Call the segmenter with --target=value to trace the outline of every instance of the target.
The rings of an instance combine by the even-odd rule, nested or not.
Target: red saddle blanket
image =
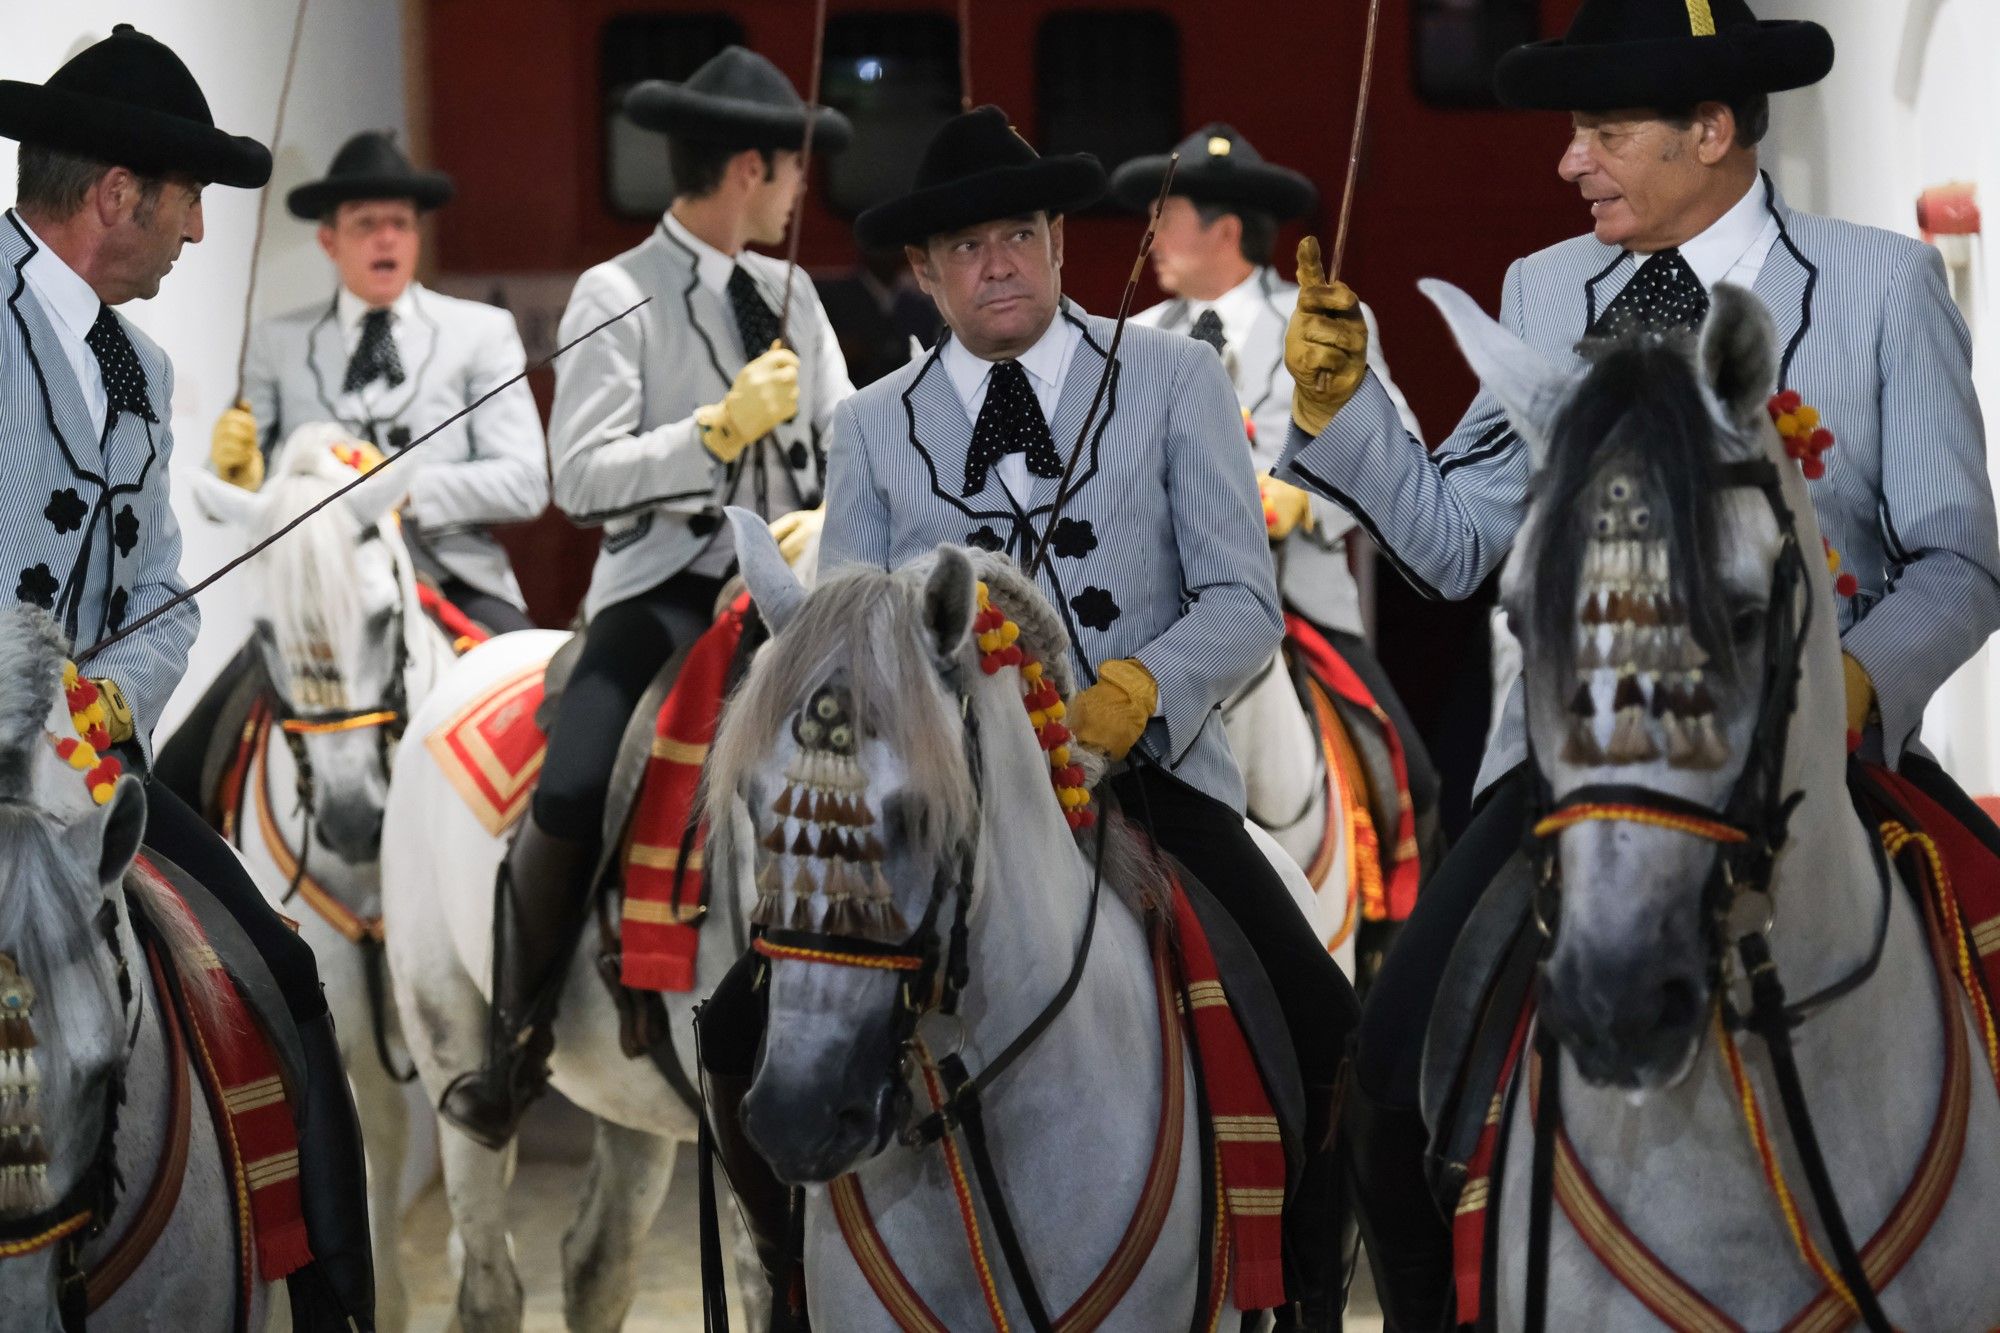
[[[166,997],[183,1028],[196,1074],[208,1100],[235,1200],[238,1270],[246,1287],[253,1273],[268,1281],[280,1280],[312,1260],[302,1211],[297,1129],[274,1052],[185,903],[168,882],[141,857],[133,869],[150,883],[152,902],[179,915],[183,929],[202,939],[198,964],[212,973],[217,984],[199,987],[215,1004],[194,1003],[187,994],[201,979],[186,978]]]
[[[621,980],[635,989],[684,992],[694,989],[697,928],[704,913],[702,853],[706,833],[697,819],[701,769],[718,721],[729,668],[741,639],[750,601],[745,594],[695,642],[661,708],[650,755],[622,849]],[[543,696],[543,667],[539,665],[496,683],[426,739],[427,749],[489,833],[502,837],[526,809],[541,767],[547,741],[534,719]]]

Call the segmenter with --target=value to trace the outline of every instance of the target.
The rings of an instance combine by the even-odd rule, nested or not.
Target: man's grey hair
[[[75,216],[83,207],[91,190],[115,164],[32,143],[21,143],[18,153],[16,207],[25,214],[63,221]],[[141,185],[140,218],[145,221],[166,183],[165,177],[134,172]]]

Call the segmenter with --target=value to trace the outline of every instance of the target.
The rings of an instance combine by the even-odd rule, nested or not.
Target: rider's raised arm
[[[1482,388],[1452,436],[1433,454],[1409,428],[1395,399],[1372,368],[1355,394],[1316,438],[1292,424],[1277,475],[1332,500],[1354,515],[1392,565],[1420,592],[1434,599],[1457,600],[1471,595],[1504,558],[1525,515],[1528,463],[1526,447],[1508,424],[1498,402]],[[1522,264],[1513,264],[1503,287],[1501,323],[1519,334]]]
[[[1167,726],[1172,762],[1178,762],[1199,735],[1211,712],[1270,659],[1283,640],[1283,622],[1254,471],[1244,447],[1240,408],[1222,363],[1206,345],[1190,339],[1182,350],[1170,394],[1165,445],[1166,477],[1185,606],[1179,618],[1135,655],[1158,685],[1158,713]]]
[[[642,431],[645,401],[642,366],[647,353],[645,311],[611,324],[556,361],[556,389],[550,417],[549,442],[554,459],[554,502],[573,522],[589,526],[672,499],[709,496],[722,468],[703,446],[692,408],[686,417]],[[635,305],[646,296],[623,266],[613,261],[587,271],[579,280],[559,327],[558,342],[568,342]]]
[[[1843,635],[1843,648],[1868,671],[1881,715],[1887,763],[1896,763],[1921,726],[1924,708],[1942,684],[2000,628],[2000,553],[1982,418],[1971,375],[1971,343],[1965,324],[1950,296],[1942,260],[1935,248],[1911,245],[1906,270],[1886,288],[1901,295],[1887,302],[1880,341],[1880,522],[1890,569],[1886,595]]]

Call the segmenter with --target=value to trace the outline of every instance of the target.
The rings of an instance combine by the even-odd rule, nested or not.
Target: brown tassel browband
[[[34,1052],[38,1044],[32,1024],[36,990],[8,955],[0,955],[0,1215],[30,1215],[52,1206],[48,1182],[48,1158],[40,1118],[40,1072]]]

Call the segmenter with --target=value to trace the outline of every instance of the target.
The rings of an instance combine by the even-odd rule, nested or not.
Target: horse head
[[[1070,691],[1066,640],[1056,615],[1010,563],[950,546],[903,570],[853,569],[834,572],[807,594],[786,568],[761,520],[732,510],[745,580],[774,633],[727,708],[709,760],[710,862],[757,889],[758,949],[768,970],[769,1023],[744,1112],[750,1138],[786,1180],[823,1181],[846,1172],[884,1148],[908,1109],[903,1059],[919,1020],[968,979],[952,941],[978,937],[985,850],[996,833],[1018,858],[1077,854],[1024,698],[1020,666],[982,661],[982,597],[1018,626],[1024,663],[1038,657],[1051,687]]]
[[[0,1265],[0,1309],[48,1312],[39,1327],[54,1327],[57,1241],[46,1239],[83,1211],[108,1223],[112,1184],[107,1134],[118,1102],[131,1019],[121,992],[120,966],[136,957],[128,920],[119,909],[125,873],[136,855],[145,820],[144,798],[137,780],[125,775],[93,796],[86,774],[58,753],[57,744],[78,737],[62,681],[67,647],[53,621],[34,607],[13,605],[0,611],[0,1164],[0,1244],[24,1246],[16,1258]]]
[[[1643,338],[1585,348],[1581,367],[1556,367],[1450,287],[1426,283],[1468,357],[1530,451],[1529,513],[1502,575],[1502,605],[1521,645],[1528,738],[1536,785],[1537,915],[1550,944],[1541,975],[1539,1013],[1591,1082],[1643,1090],[1672,1084],[1691,1066],[1718,1000],[1731,944],[1771,923],[1770,864],[1806,775],[1841,772],[1841,675],[1830,578],[1801,470],[1788,459],[1769,408],[1779,369],[1773,325],[1759,300],[1744,289],[1719,286],[1700,338]]]
[[[254,563],[254,633],[275,698],[283,735],[311,777],[313,837],[349,864],[377,859],[393,744],[409,706],[407,682],[413,660],[429,650],[430,628],[419,613],[413,563],[391,508],[407,478],[392,475],[379,481],[372,477],[340,502],[322,509],[259,555]],[[339,426],[314,422],[295,430],[277,456],[274,474],[248,505],[246,528],[253,541],[275,534],[346,484],[373,461]]]

